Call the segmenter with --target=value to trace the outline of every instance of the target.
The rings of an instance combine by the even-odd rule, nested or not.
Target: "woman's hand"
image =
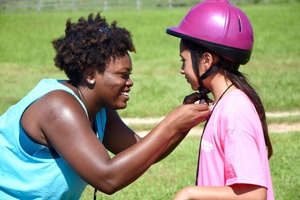
[[[163,121],[167,121],[164,123],[171,124],[168,126],[174,128],[176,133],[182,133],[188,131],[192,128],[197,125],[201,122],[205,121],[210,114],[210,110],[207,104],[205,103],[203,104],[186,104],[179,106],[170,112],[167,116]]]

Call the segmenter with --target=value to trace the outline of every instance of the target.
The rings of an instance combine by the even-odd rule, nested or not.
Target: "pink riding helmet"
[[[246,64],[250,59],[253,46],[253,30],[250,21],[244,12],[232,5],[226,0],[206,0],[199,3],[192,8],[186,15],[178,26],[169,28],[165,31],[170,35],[194,42],[204,47],[222,57],[239,64]]]

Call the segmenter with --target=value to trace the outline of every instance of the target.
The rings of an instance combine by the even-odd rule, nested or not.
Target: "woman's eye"
[[[122,74],[122,78],[127,79],[131,78],[130,77],[130,74]]]

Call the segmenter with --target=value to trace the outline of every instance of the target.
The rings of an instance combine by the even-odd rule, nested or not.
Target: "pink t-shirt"
[[[254,106],[247,96],[240,90],[234,90],[223,97],[216,106],[205,129],[201,142],[200,156],[198,166],[197,185],[202,186],[221,186],[237,184],[237,183],[259,185],[267,188],[267,200],[273,200],[274,198],[272,183],[268,160],[266,147],[260,120],[258,115]]]

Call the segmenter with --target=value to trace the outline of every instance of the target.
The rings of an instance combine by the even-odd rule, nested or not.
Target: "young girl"
[[[196,186],[189,186],[184,188],[175,196],[174,200],[199,199],[214,199],[266,199],[270,200],[274,199],[272,184],[268,160],[272,154],[272,146],[269,138],[264,108],[257,93],[248,82],[243,74],[238,71],[240,64],[245,64],[250,60],[253,44],[253,32],[251,24],[246,15],[239,9],[233,6],[226,0],[206,0],[193,7],[178,26],[166,29],[168,34],[181,38],[180,47],[180,54],[183,63],[180,72],[184,75],[193,90],[199,90],[199,93],[192,94],[195,101],[199,99],[208,100],[207,95],[210,91],[214,98],[214,102],[211,106],[211,114],[204,128],[199,153]]]

